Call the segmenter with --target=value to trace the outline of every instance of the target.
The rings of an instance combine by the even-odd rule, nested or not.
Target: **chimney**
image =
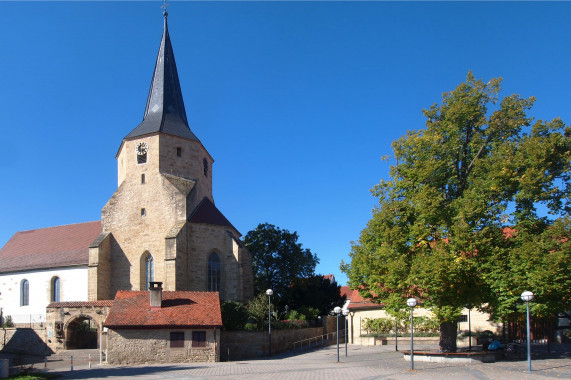
[[[150,306],[152,308],[161,308],[162,300],[162,282],[150,282],[149,284]]]

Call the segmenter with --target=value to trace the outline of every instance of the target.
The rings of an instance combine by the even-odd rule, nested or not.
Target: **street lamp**
[[[530,330],[530,322],[529,305],[529,301],[530,301],[534,298],[534,294],[530,291],[524,291],[521,295],[521,299],[526,302],[527,312],[527,356],[528,368],[528,372],[531,372],[531,351]]]
[[[348,341],[347,343],[348,337],[347,333],[348,327],[348,322],[347,317],[349,314],[349,310],[347,309],[343,309],[342,313],[343,313],[345,321],[345,355],[347,358],[347,347]]]
[[[336,314],[337,328],[336,338],[337,342],[337,362],[339,362],[339,316],[341,312],[341,308],[337,306],[337,307],[334,308],[334,313]]]
[[[407,305],[411,308],[411,348],[410,352],[411,364],[411,370],[414,370],[414,362],[413,341],[413,310],[416,305],[417,305],[417,300],[414,298],[410,298],[406,301]]]
[[[269,332],[269,356],[271,356],[272,355],[271,350],[272,352],[271,337],[271,296],[273,295],[273,291],[272,289],[268,289],[267,288],[266,293],[268,297],[268,312]]]

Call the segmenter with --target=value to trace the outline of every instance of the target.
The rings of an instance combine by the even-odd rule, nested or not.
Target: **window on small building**
[[[203,158],[203,167],[204,175],[207,176],[208,176],[208,162],[206,158]]]
[[[206,347],[206,332],[204,331],[193,331],[192,334],[192,347]]]
[[[21,281],[21,289],[20,296],[21,294],[20,305],[23,306],[28,306],[29,304],[29,281],[25,279]]]
[[[177,157],[181,157],[182,155],[182,149],[181,147],[177,147],[176,150]]]
[[[170,332],[170,348],[184,348],[184,332]]]
[[[460,315],[458,322],[468,322],[468,316],[464,314]]]
[[[208,291],[220,291],[220,283],[221,265],[219,257],[216,253],[212,253],[209,257],[208,264]]]
[[[51,282],[51,302],[60,302],[60,281],[59,277],[54,277]]]

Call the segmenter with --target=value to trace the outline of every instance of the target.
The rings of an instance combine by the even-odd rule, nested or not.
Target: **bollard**
[[[73,354],[71,357],[71,367],[70,371],[73,371]]]
[[[88,368],[92,368],[92,361],[91,354],[89,354],[88,357],[89,361]]]
[[[44,372],[47,372],[47,359],[45,356],[44,361]]]

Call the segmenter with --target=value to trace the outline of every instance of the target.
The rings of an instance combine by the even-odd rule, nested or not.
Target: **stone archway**
[[[74,318],[68,322],[65,328],[65,349],[94,349],[98,348],[98,327],[96,322],[91,317],[83,315],[77,316],[79,317]]]

